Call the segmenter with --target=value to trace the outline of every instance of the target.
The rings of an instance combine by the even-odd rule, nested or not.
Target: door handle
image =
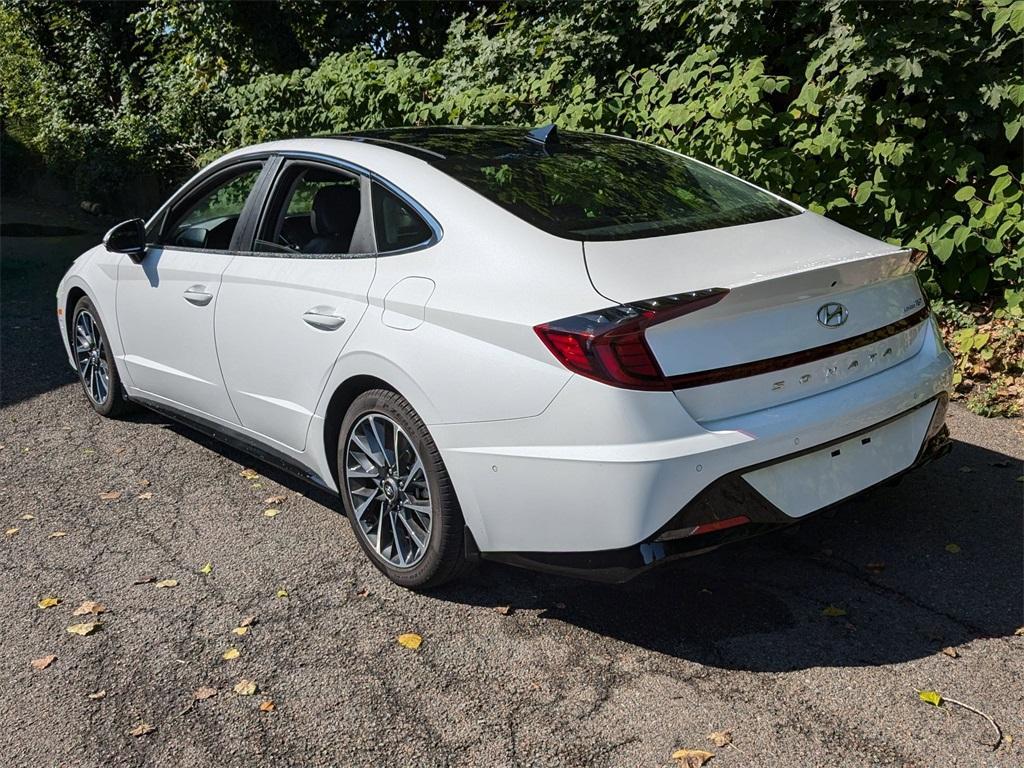
[[[205,285],[197,284],[190,287],[184,291],[183,295],[186,301],[198,306],[204,306],[210,303],[214,295],[208,291]]]
[[[303,321],[315,328],[322,330],[335,330],[341,327],[345,322],[345,317],[335,314],[336,310],[332,307],[318,306],[306,311],[302,316]]]

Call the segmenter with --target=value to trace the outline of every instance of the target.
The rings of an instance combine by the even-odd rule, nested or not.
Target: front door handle
[[[184,291],[183,295],[186,301],[198,306],[204,306],[210,303],[214,295],[208,291],[206,285],[197,284],[190,287]]]
[[[303,321],[315,328],[322,330],[335,330],[341,327],[345,322],[345,318],[337,314],[334,307],[318,306],[306,311],[302,316]]]

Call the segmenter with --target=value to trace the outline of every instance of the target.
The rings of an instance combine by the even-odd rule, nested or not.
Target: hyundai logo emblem
[[[848,311],[846,307],[839,303],[832,302],[822,305],[817,311],[817,318],[819,323],[824,326],[832,328],[841,326],[845,323],[848,317]]]

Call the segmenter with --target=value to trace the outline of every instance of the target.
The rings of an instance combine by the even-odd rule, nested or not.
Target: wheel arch
[[[73,338],[74,309],[81,298],[86,297],[93,301],[87,292],[81,286],[75,285],[68,290],[64,312],[65,329],[70,343]]]
[[[324,414],[324,427],[322,435],[324,454],[330,470],[332,480],[338,483],[338,469],[337,454],[341,425],[350,406],[359,395],[373,389],[385,389],[403,395],[400,391],[388,382],[376,376],[365,374],[359,374],[350,377],[341,383],[332,394]],[[339,483],[339,494],[341,488]]]

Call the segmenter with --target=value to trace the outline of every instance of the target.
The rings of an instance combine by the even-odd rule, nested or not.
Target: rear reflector
[[[727,289],[714,288],[694,292],[684,293],[618,306],[570,317],[536,326],[534,331],[560,362],[568,369],[585,376],[614,386],[641,390],[664,391],[673,389],[672,382],[665,377],[646,342],[644,332],[649,327],[715,304],[728,293]]]
[[[750,522],[749,517],[740,515],[721,520],[703,523],[691,527],[674,529],[666,531],[658,537],[657,541],[664,541],[677,539],[715,532],[746,524]]]

